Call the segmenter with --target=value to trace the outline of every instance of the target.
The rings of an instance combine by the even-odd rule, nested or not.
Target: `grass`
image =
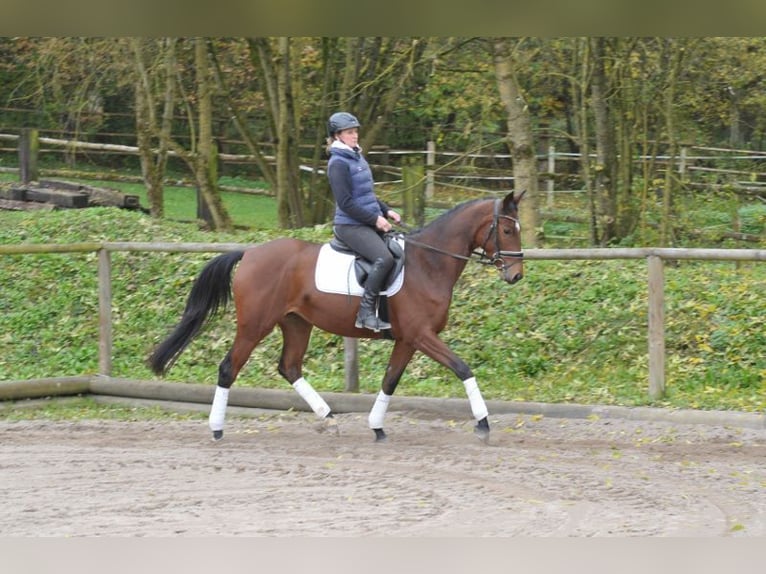
[[[666,269],[667,396],[655,402],[648,398],[646,324],[646,263],[633,261],[527,261],[524,281],[512,287],[502,283],[493,270],[470,265],[456,286],[449,324],[442,337],[473,369],[486,399],[490,399],[756,411],[766,408],[766,299],[762,296],[766,267],[761,263],[681,262]],[[96,260],[94,254],[0,255],[0,346],[0,381],[97,373],[98,333]],[[154,379],[144,362],[149,351],[178,320],[192,281],[211,254],[113,253],[114,377]],[[107,208],[40,213],[0,212],[0,243],[66,243],[92,240],[260,242],[286,234],[321,242],[330,239],[329,226],[287,232],[269,228],[239,230],[230,234],[212,234],[178,221],[156,221],[143,214]],[[215,384],[218,366],[234,336],[231,309],[193,342],[171,371],[168,380]],[[306,358],[305,376],[320,391],[343,390],[343,339],[315,330]],[[417,353],[405,374],[397,394],[444,397],[465,395],[451,372]],[[275,369],[282,342],[274,332],[257,348],[236,384],[257,387],[288,388]],[[360,348],[361,392],[378,391],[392,345],[386,341],[361,341]]]
[[[234,225],[246,228],[275,229],[277,218],[276,204],[273,198],[263,195],[223,191],[222,196],[224,204],[231,215]],[[196,189],[183,186],[166,186],[164,190],[164,201],[165,217],[172,221],[196,222]],[[126,194],[138,196],[141,206],[148,207],[146,187],[141,184],[113,181],[106,182],[94,179],[76,180],[82,184],[97,187],[108,187]],[[227,178],[220,179],[221,185],[262,189],[263,186],[253,185],[248,186],[241,178]],[[17,182],[19,176],[0,172],[0,182]],[[64,178],[44,178],[52,180]]]

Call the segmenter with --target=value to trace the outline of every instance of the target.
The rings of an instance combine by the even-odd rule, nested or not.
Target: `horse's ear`
[[[513,211],[522,198],[526,192],[526,190],[522,190],[517,196],[513,191],[508,194],[504,199],[503,204],[503,208],[504,212],[508,213]]]

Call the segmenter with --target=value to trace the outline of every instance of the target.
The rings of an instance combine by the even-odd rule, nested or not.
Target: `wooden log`
[[[84,193],[88,195],[88,206],[111,206],[130,209],[140,209],[140,201],[139,196],[131,194],[125,194],[116,189],[104,187],[97,187],[64,180],[45,180],[40,182],[40,186],[47,189],[71,191]]]
[[[89,187],[82,190],[88,193],[90,199],[89,204],[92,206],[113,206],[122,208],[135,209],[140,208],[139,196],[126,194],[115,190],[107,188]]]
[[[48,203],[39,203],[23,201],[9,200],[0,198],[0,209],[10,211],[51,211],[56,209],[55,205]]]
[[[26,188],[22,186],[21,187],[15,186],[0,189],[0,198],[15,201],[19,201],[21,202],[26,201]]]
[[[89,393],[90,382],[88,377],[57,377],[59,378],[38,379],[19,381],[3,381],[0,385],[0,400],[14,400],[52,396],[75,395]]]
[[[80,183],[62,180],[42,180],[37,184],[42,188],[58,190],[75,191],[82,191],[85,186]]]
[[[0,244],[0,254],[37,254],[60,253],[74,253],[95,252],[103,248],[104,244],[92,242],[90,243],[49,244],[37,243]]]
[[[86,193],[78,191],[55,190],[36,187],[34,188],[27,188],[26,197],[27,201],[46,202],[63,207],[72,208],[83,208],[88,207],[89,198]]]

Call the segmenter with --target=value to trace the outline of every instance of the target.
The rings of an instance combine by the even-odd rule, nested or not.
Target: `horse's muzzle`
[[[519,272],[515,274],[506,278],[506,281],[510,284],[514,284],[523,279],[523,273]]]

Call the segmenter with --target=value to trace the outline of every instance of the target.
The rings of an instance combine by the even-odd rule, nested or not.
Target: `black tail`
[[[210,261],[203,269],[191,289],[182,318],[170,335],[156,347],[147,362],[154,373],[160,375],[166,373],[187,346],[200,331],[207,321],[220,310],[225,309],[231,298],[231,276],[233,268],[244,255],[244,251],[234,251],[222,254]]]

